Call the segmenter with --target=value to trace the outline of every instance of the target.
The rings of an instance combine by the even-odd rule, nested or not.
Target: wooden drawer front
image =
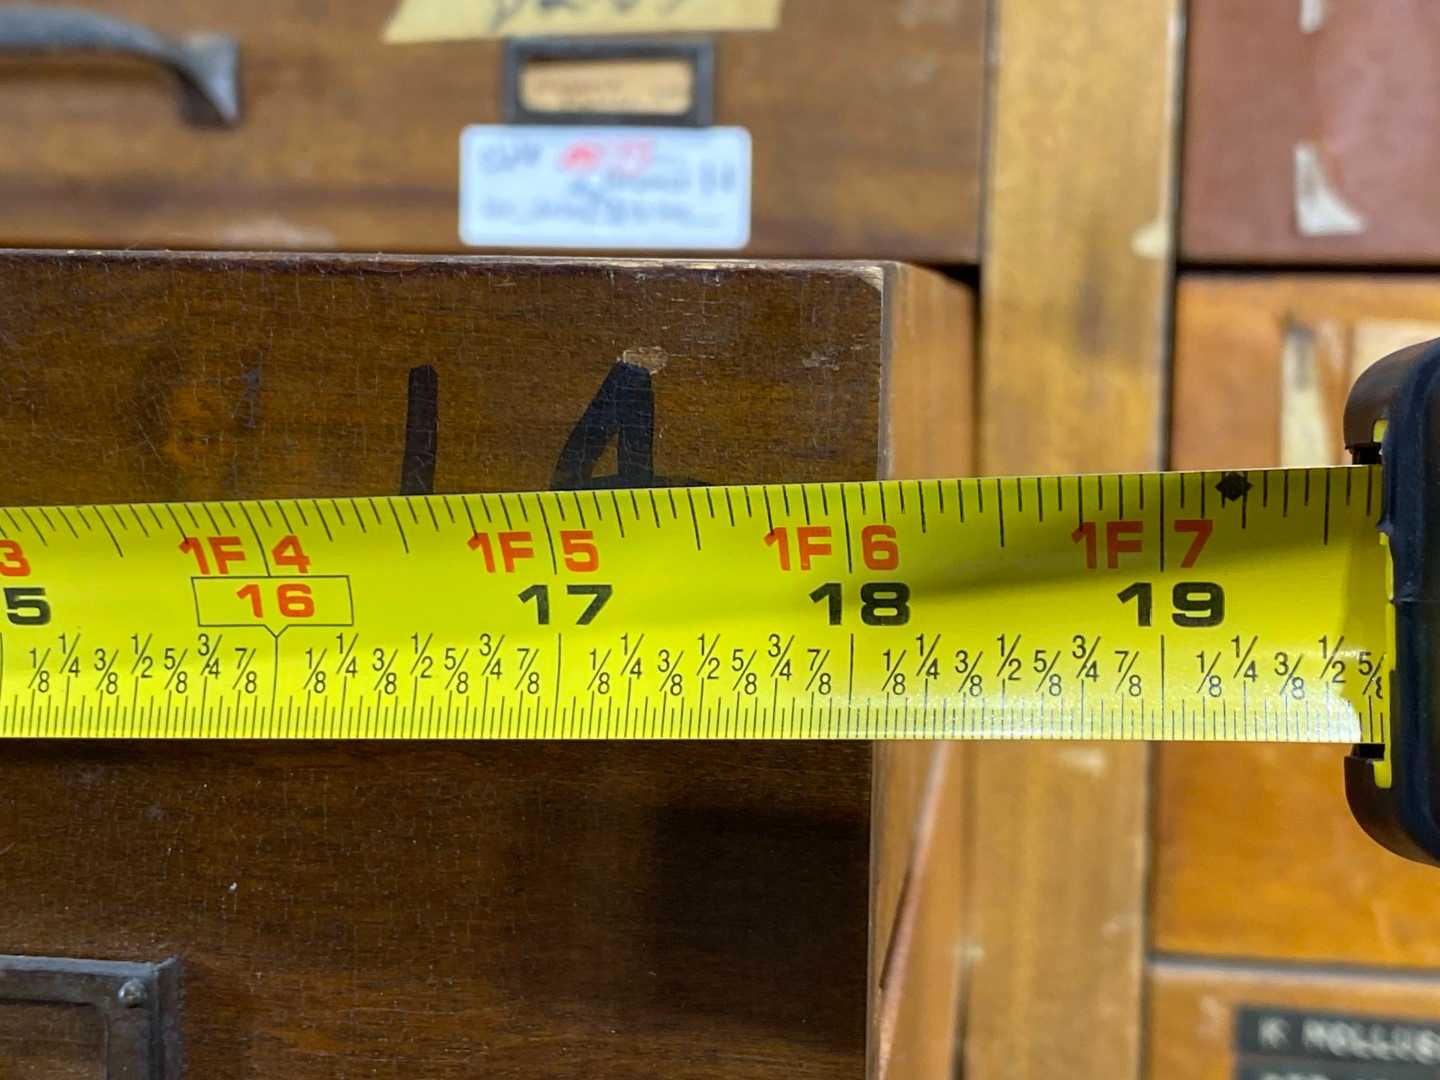
[[[1374,261],[1433,263],[1440,254],[1440,217],[1431,177],[1440,158],[1440,136],[1431,120],[1440,80],[1432,60],[1440,43],[1440,10],[1425,0],[1395,0],[1379,6],[1362,0],[1324,0],[1266,3],[1243,0],[1197,0],[1190,6],[1182,239],[1183,255],[1196,260],[1360,263]]]
[[[19,254],[1,259],[6,395],[0,403],[0,444],[17,456],[0,487],[13,502],[395,493],[400,483],[413,371],[429,367],[434,372],[438,438],[435,490],[520,490],[552,487],[567,439],[617,364],[650,387],[648,403],[626,397],[616,413],[653,441],[654,475],[709,483],[870,477],[880,469],[881,394],[890,353],[884,314],[895,295],[883,265],[860,264],[818,269],[558,261],[129,257],[74,258]],[[593,474],[617,475],[613,453]]]
[[[175,956],[184,964],[183,1038],[189,1070],[203,1077],[490,1076],[854,1077],[862,1074],[882,952],[872,961],[868,930],[884,948],[911,850],[909,784],[871,795],[875,755],[868,745],[748,744],[204,745],[12,743],[0,758],[0,851],[5,857],[0,953],[144,960]],[[0,443],[10,462],[0,486],[5,502],[392,494],[431,446],[436,491],[549,487],[562,465],[590,498],[619,483],[613,427],[622,430],[632,480],[782,481],[963,470],[968,464],[970,298],[940,277],[884,263],[827,265],[0,253]],[[589,464],[560,459],[588,406],[597,431]],[[655,476],[633,476],[637,453]]]
[[[144,246],[350,250],[452,250],[458,247],[458,142],[462,127],[501,121],[502,46],[487,40],[386,46],[380,36],[398,0],[356,0],[342,5],[212,0],[99,0],[93,7],[170,32],[223,31],[239,40],[245,116],[233,131],[201,131],[181,123],[170,79],[127,61],[0,59],[0,144],[7,148],[0,176],[0,243],[49,246]],[[799,256],[870,255],[940,261],[972,261],[976,258],[985,11],[983,0],[917,4],[908,0],[785,0],[781,29],[716,36],[715,123],[750,128],[755,145],[752,253]]]
[[[0,844],[8,853],[0,942],[14,953],[138,958],[175,955],[184,962],[183,1043],[190,1076],[330,1078],[347,1072],[386,1077],[669,1075],[705,1077],[859,1076],[864,1068],[870,758],[868,747],[582,744],[448,746],[20,744],[7,749]]]
[[[1342,790],[1343,747],[1174,745],[1159,751],[1152,934],[1155,947],[1170,952],[1429,967],[1440,963],[1440,928],[1433,919],[1435,877],[1425,868],[1390,855],[1369,840],[1351,819]],[[1173,461],[1177,468],[1338,463],[1344,458],[1338,420],[1348,384],[1369,363],[1402,344],[1440,334],[1440,278],[1307,277],[1241,278],[1191,276],[1181,282],[1178,316]]]

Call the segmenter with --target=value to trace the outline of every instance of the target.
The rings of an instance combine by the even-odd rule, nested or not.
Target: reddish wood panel
[[[0,243],[47,246],[118,246],[439,251],[458,249],[458,140],[465,125],[500,122],[502,46],[492,41],[384,46],[379,37],[398,0],[353,0],[343,6],[214,0],[103,0],[92,7],[167,31],[222,30],[240,42],[245,114],[234,131],[197,130],[181,123],[170,78],[134,62],[90,58],[0,59]],[[787,0],[779,30],[716,35],[716,123],[749,127],[755,141],[753,254],[805,256],[860,255],[949,262],[975,261],[984,92],[984,0]]]
[[[1196,0],[1190,7],[1184,162],[1182,252],[1189,259],[1234,262],[1433,263],[1440,254],[1440,204],[1430,179],[1440,158],[1440,136],[1431,120],[1440,82],[1432,57],[1440,46],[1440,9],[1425,0],[1390,0],[1381,6],[1362,0],[1316,0],[1258,3],[1248,0]]]

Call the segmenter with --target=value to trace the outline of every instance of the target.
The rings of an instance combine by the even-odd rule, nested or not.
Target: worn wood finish
[[[1235,262],[1275,261],[1289,263],[1434,262],[1440,251],[1440,219],[1431,177],[1440,158],[1440,136],[1429,121],[1440,84],[1432,59],[1440,43],[1440,10],[1425,0],[1394,0],[1379,7],[1364,0],[1256,4],[1250,0],[1198,0],[1190,5],[1190,66],[1186,109],[1183,252],[1190,259]]]
[[[1353,821],[1344,800],[1341,747],[1174,745],[1159,750],[1152,936],[1155,947],[1168,952],[1424,967],[1440,965],[1440,931],[1434,923],[1435,875],[1376,846]],[[1285,374],[1286,355],[1310,360],[1326,378],[1322,407],[1332,428],[1320,430],[1316,458],[1340,458],[1339,412],[1348,381],[1388,350],[1436,334],[1440,315],[1440,277],[1284,276],[1269,278],[1193,275],[1181,282],[1177,324],[1174,466],[1181,468],[1280,465],[1284,425],[1310,390]]]
[[[872,1072],[881,1080],[922,1080],[949,1075],[955,1058],[965,944],[963,889],[965,873],[964,761],[949,743],[877,743],[874,783],[876,848],[881,861],[874,866],[872,909]],[[971,413],[973,385],[968,362],[974,330],[973,311],[956,303],[953,288],[937,276],[910,276],[900,285],[890,327],[898,349],[914,361],[896,368],[888,383],[883,442],[889,453],[886,473],[902,477],[964,475],[972,469],[973,447],[968,428],[962,438],[950,416],[957,403],[964,416]]]
[[[441,251],[458,248],[458,136],[465,125],[500,121],[501,46],[494,41],[382,46],[379,36],[397,0],[297,5],[270,0],[242,6],[220,0],[104,0],[91,6],[169,31],[222,30],[240,40],[246,117],[234,131],[201,131],[182,125],[169,79],[126,61],[5,59],[0,68],[0,243],[50,246],[135,246]],[[753,253],[799,256],[860,255],[958,263],[976,259],[986,6],[983,0],[788,0],[779,31],[717,35],[716,122],[749,127],[756,148]]]
[[[891,1008],[873,986],[885,954],[867,942],[872,897],[892,905],[916,844],[896,816],[907,804],[873,792],[875,761],[869,746],[841,744],[20,744],[0,758],[0,952],[186,962],[184,1030],[190,1070],[205,1077],[494,1076],[856,1077],[866,1069],[867,1013]],[[893,389],[922,378],[955,403],[928,416],[952,431],[945,468],[967,462],[968,303],[963,290],[918,271],[888,265],[31,254],[0,254],[0,444],[10,463],[0,489],[4,502],[392,493],[420,467],[402,461],[412,372],[430,366],[437,389],[436,491],[544,488],[554,481],[561,446],[616,361],[651,374],[655,478],[721,482],[841,479],[928,467],[930,458],[893,452],[881,432],[900,423]],[[949,312],[955,349],[934,344],[904,312],[917,295]],[[613,451],[583,468],[601,482],[618,468]],[[621,409],[632,440],[644,422]]]
[[[1337,971],[1308,971],[1303,968],[1236,968],[1162,962],[1152,967],[1149,981],[1150,1023],[1147,1044],[1147,1075],[1158,1080],[1232,1080],[1234,1076],[1235,1014],[1239,1006],[1264,1006],[1397,1019],[1411,1019],[1433,1024],[1440,1018],[1440,981],[1431,976],[1410,978],[1373,973]],[[1310,1079],[1318,1070],[1301,1068],[1277,1070],[1276,1076]],[[1385,1076],[1387,1069],[1380,1063],[1376,1075]]]
[[[1005,2],[999,6],[982,315],[981,468],[988,471],[1138,470],[1160,466],[1166,375],[1181,7],[1176,3],[1109,6],[1068,0],[1047,6]],[[1111,1080],[1139,1075],[1148,756],[1143,747],[995,745],[974,751],[971,918],[975,940],[968,987],[965,1076],[979,1079],[1065,1076]]]
[[[877,849],[883,857],[906,860],[898,873],[876,874],[877,899],[872,903],[878,920],[872,930],[876,951],[873,1073],[880,1080],[915,1080],[952,1076],[958,1059],[964,968],[969,942],[965,900],[968,811],[966,802],[967,760],[955,743],[913,743],[876,747]]]

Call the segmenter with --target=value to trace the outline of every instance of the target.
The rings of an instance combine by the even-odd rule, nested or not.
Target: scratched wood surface
[[[867,1014],[888,1008],[874,983],[889,948],[868,941],[873,902],[895,905],[915,844],[908,802],[876,791],[871,747],[845,744],[232,745],[17,742],[0,757],[0,944],[5,952],[143,960],[184,958],[184,1039],[191,1071],[204,1077],[474,1076],[856,1077],[867,1068]],[[909,364],[933,365],[927,421],[954,431],[942,468],[968,463],[968,349],[932,339],[906,309],[923,298],[960,342],[970,339],[965,291],[926,273],[882,264],[781,264],[13,253],[0,255],[0,445],[10,464],[0,485],[4,501],[71,501],[546,488],[558,479],[585,484],[853,479],[931,463],[882,443],[882,423],[904,426],[888,387],[920,377]]]
[[[1181,4],[1107,5],[1065,0],[1049,4],[999,4],[981,316],[980,467],[985,472],[1141,470],[1159,467],[1168,357],[1165,329],[1169,309]],[[993,745],[972,750],[971,875],[967,915],[973,929],[966,993],[964,1075],[975,1080],[1065,1077],[1115,1080],[1139,1076],[1149,760],[1144,747]]]
[[[1155,948],[1170,953],[1421,968],[1440,966],[1440,929],[1433,920],[1435,875],[1376,846],[1352,820],[1343,795],[1341,747],[1178,745],[1161,748],[1158,757],[1151,937]],[[1338,463],[1342,459],[1339,413],[1350,380],[1387,351],[1440,334],[1440,278],[1429,276],[1255,276],[1193,275],[1183,279],[1178,298],[1173,465],[1182,468]]]
[[[234,131],[203,131],[181,124],[170,78],[133,62],[95,58],[0,58],[0,245],[443,251],[458,248],[458,136],[465,125],[501,121],[501,48],[495,41],[384,46],[380,35],[398,0],[353,0],[345,5],[213,0],[99,0],[90,6],[171,32],[210,30],[231,33],[240,43],[245,117]],[[984,87],[985,0],[787,0],[779,30],[716,35],[716,123],[747,126],[755,140],[753,255],[886,257],[941,262],[975,261]]]
[[[1377,262],[1434,263],[1440,251],[1440,217],[1431,175],[1440,155],[1440,132],[1427,121],[1440,88],[1440,75],[1431,60],[1440,46],[1440,9],[1426,0],[1394,0],[1378,6],[1365,0],[1314,0],[1256,3],[1251,0],[1194,0],[1189,11],[1190,68],[1187,85],[1182,246],[1185,257],[1205,261],[1363,264]]]

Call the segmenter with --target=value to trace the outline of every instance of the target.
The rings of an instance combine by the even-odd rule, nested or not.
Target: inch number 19
[[[1172,589],[1171,602],[1174,609],[1172,619],[1176,625],[1185,628],[1216,627],[1224,621],[1225,601],[1223,588],[1216,582],[1178,582]],[[1118,593],[1117,597],[1123,605],[1135,601],[1138,626],[1151,627],[1153,614],[1153,585],[1148,582],[1136,582]]]

